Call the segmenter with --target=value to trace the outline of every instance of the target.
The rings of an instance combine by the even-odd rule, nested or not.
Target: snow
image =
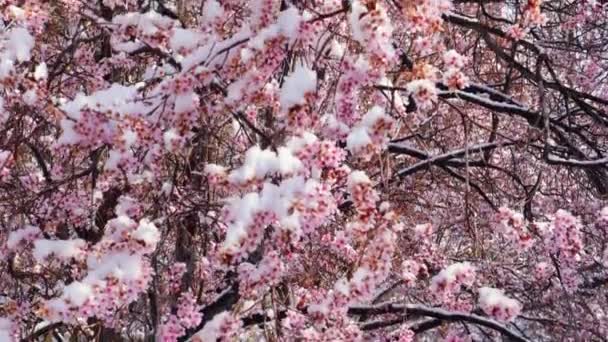
[[[26,11],[23,9],[19,7],[13,5],[9,5],[11,6],[8,6],[9,14],[10,12],[11,16],[17,20],[24,20],[26,17]]]
[[[356,154],[363,150],[367,146],[372,146],[374,143],[385,144],[386,140],[384,134],[387,129],[391,127],[394,121],[390,116],[387,116],[382,108],[378,106],[374,106],[366,113],[358,124],[347,136],[347,148],[351,153]]]
[[[313,93],[316,89],[317,77],[316,72],[303,65],[298,65],[293,72],[286,77],[280,93],[280,99],[281,108],[285,111],[294,106],[304,104],[305,102],[304,96],[308,93]]]
[[[185,73],[195,66],[202,64],[208,67],[219,67],[224,61],[229,59],[232,54],[239,50],[237,46],[248,41],[252,34],[248,25],[244,25],[240,30],[229,38],[223,41],[215,41],[199,47],[191,53],[184,57],[181,64]],[[229,49],[227,53],[218,53],[225,49]],[[234,47],[231,50],[230,47]]]
[[[128,53],[132,53],[146,46],[145,44],[138,40],[132,41],[124,41],[126,42],[119,41],[117,37],[113,36],[112,35],[110,42],[113,49],[114,50],[120,52]]]
[[[391,117],[386,115],[384,109],[379,106],[373,106],[364,116],[361,120],[362,125],[368,128],[372,128],[379,120],[383,120],[392,122],[393,120]]]
[[[108,159],[106,161],[104,168],[106,170],[117,170],[120,163],[122,159],[122,152],[121,152],[117,150],[113,149],[109,151]]]
[[[278,169],[281,174],[284,175],[292,174],[300,170],[303,166],[302,162],[292,154],[292,153],[289,149],[281,146],[278,150]]]
[[[34,79],[38,81],[46,79],[48,76],[48,72],[46,63],[42,63],[36,66],[34,73]]]
[[[122,281],[135,280],[141,277],[142,269],[142,255],[133,253],[126,251],[124,252],[110,253],[102,256],[99,260],[93,257],[89,257],[87,261],[89,272],[87,276],[83,280],[85,283],[93,285],[99,281],[104,279],[110,275],[113,276]]]
[[[80,111],[85,107],[94,108],[99,111],[104,112],[112,112],[126,114],[133,112],[141,112],[142,108],[139,106],[135,107],[131,104],[136,98],[138,94],[137,88],[133,86],[125,86],[114,83],[109,88],[98,91],[88,96],[82,93],[77,94],[74,100],[63,103],[60,107],[69,117],[76,120],[80,119],[81,115]]]
[[[175,152],[175,143],[181,139],[181,137],[178,133],[176,129],[172,128],[163,133],[163,138],[164,146],[168,151]]]
[[[549,154],[548,159],[549,161],[555,163],[567,164],[571,165],[580,166],[591,166],[595,165],[608,164],[608,157],[592,160],[587,160],[567,159],[561,158],[550,155]]]
[[[371,137],[369,135],[366,127],[359,126],[353,129],[349,134],[347,138],[347,148],[351,153],[355,154],[359,151],[366,146],[373,144]]]
[[[39,228],[35,226],[28,225],[23,228],[10,233],[7,240],[7,246],[9,250],[14,249],[21,241],[30,239],[37,236],[41,233]]]
[[[162,30],[169,29],[173,24],[173,20],[154,11],[150,11],[145,13],[130,12],[122,15],[118,15],[113,18],[113,23],[123,27],[133,26],[140,30],[145,35],[151,36],[156,34]]]
[[[335,115],[325,115],[322,117],[322,121],[326,130],[338,136],[339,137],[346,136],[350,130],[350,127],[345,123],[338,120]]]
[[[393,32],[393,28],[390,22],[390,19],[385,9],[380,3],[376,3],[372,20],[372,14],[365,15],[369,10],[358,0],[351,2],[351,11],[348,20],[353,39],[360,43],[368,52],[375,54],[380,53],[383,58],[392,59],[395,55],[395,51],[392,45],[391,39]]]
[[[69,300],[70,304],[77,306],[81,306],[93,295],[93,291],[91,286],[78,281],[75,281],[70,284],[64,288],[63,293],[65,299]]]
[[[281,12],[278,17],[277,22],[280,32],[284,36],[289,39],[290,44],[294,44],[293,43],[297,37],[297,35],[302,18],[298,11],[296,7],[291,7],[286,10]]]
[[[188,93],[176,95],[174,107],[174,110],[176,114],[194,111],[198,107],[199,101],[198,95],[193,92],[188,92]]]
[[[226,170],[226,168],[220,165],[214,164],[207,164],[204,169],[205,174],[212,175],[221,175],[225,174]]]
[[[299,136],[294,136],[289,139],[286,144],[286,147],[293,152],[297,152],[301,150],[307,146],[314,143],[318,141],[317,136],[310,132],[306,131]]]
[[[24,93],[22,97],[23,100],[25,104],[29,106],[32,106],[36,103],[37,99],[37,95],[35,89],[30,89]]]
[[[60,125],[62,133],[58,140],[57,139],[58,144],[63,144],[68,145],[77,144],[81,140],[81,136],[74,130],[75,122],[67,119],[60,119]]]
[[[10,76],[14,69],[14,63],[8,56],[4,55],[0,55],[0,80]]]
[[[246,86],[246,82],[244,78],[241,78],[230,84],[227,88],[227,94],[226,99],[227,103],[231,104],[235,104],[237,103],[242,99],[244,87]]]
[[[331,43],[330,48],[330,56],[334,57],[335,58],[341,58],[344,54],[346,50],[345,46],[341,43],[334,39]]]
[[[206,0],[203,7],[203,18],[202,16],[203,25],[209,25],[213,23],[217,18],[221,18],[223,16],[224,12],[223,8],[220,3],[216,0]]]
[[[169,41],[169,45],[170,49],[176,52],[183,49],[192,49],[196,47],[201,38],[200,34],[191,30],[179,28],[174,28],[173,32]]]
[[[418,79],[420,80],[415,80],[408,83],[406,87],[409,93],[415,94],[419,94],[423,92],[428,93],[431,98],[436,95],[437,91],[434,82],[426,79]]]
[[[231,320],[231,314],[227,311],[222,312],[222,313],[215,315],[211,321],[207,322],[203,328],[193,336],[193,340],[198,340],[208,342],[215,342],[221,339],[223,334],[221,330],[222,326],[224,325],[225,321]]]
[[[365,36],[361,27],[360,20],[361,16],[367,12],[367,10],[363,4],[362,5],[360,1],[356,0],[351,3],[351,11],[349,17],[349,23],[353,38],[361,44],[365,44]]]
[[[33,48],[35,43],[34,38],[30,34],[27,29],[19,27],[11,30],[8,35],[8,41],[6,45],[7,51],[11,57],[15,58],[18,62],[22,62],[27,61],[31,58],[31,51]]]
[[[66,240],[55,240],[39,239],[34,241],[34,245],[33,256],[39,263],[51,255],[53,255],[60,259],[66,260],[67,259],[77,257],[81,254],[86,246],[86,242],[82,239]]]
[[[431,283],[431,291],[436,292],[450,291],[457,290],[462,285],[472,285],[475,279],[475,268],[468,262],[463,262],[459,263],[455,263],[444,269],[432,278]]]
[[[135,240],[143,242],[148,246],[154,246],[159,242],[160,238],[160,233],[154,224],[146,220],[141,220],[138,227],[132,234],[132,236]]]
[[[362,171],[357,170],[350,173],[348,180],[348,185],[349,189],[351,189],[355,186],[361,184],[371,184],[371,181],[367,175]]]
[[[123,129],[123,139],[125,143],[126,146],[129,147],[133,145],[137,141],[138,137],[137,133],[129,129],[125,129],[124,131]]]
[[[5,342],[9,342],[15,340],[13,339],[12,328],[12,323],[9,319],[1,317],[0,318],[0,341]]]
[[[519,302],[504,295],[503,291],[495,288],[485,287],[479,288],[479,305],[485,313],[499,320],[506,321],[510,321],[521,312],[521,306]]]
[[[290,212],[291,206],[295,201],[300,200],[304,211],[317,210],[320,202],[317,198],[321,186],[318,181],[311,179],[305,180],[303,176],[295,176],[283,180],[277,185],[267,182],[263,184],[262,191],[248,193],[242,197],[235,197],[227,199],[224,207],[225,217],[225,222],[229,222],[226,233],[226,238],[222,247],[222,253],[241,256],[243,252],[253,252],[263,235],[260,231],[270,219],[286,224],[282,229],[289,230],[296,236],[301,233],[300,227],[305,225],[307,229],[316,225],[317,221],[322,223],[323,216],[329,214],[331,207],[318,213],[319,217],[312,220],[300,215],[297,210]],[[331,202],[330,198],[323,198],[326,207]],[[261,214],[265,218],[256,217],[256,214]]]
[[[231,183],[242,184],[254,179],[261,179],[268,175],[275,174],[280,174],[284,176],[288,176],[301,170],[303,166],[302,162],[294,156],[291,150],[283,147],[278,149],[278,154],[269,149],[263,150],[257,145],[248,150],[245,155],[245,159],[242,166],[234,170],[229,174],[228,179]]]

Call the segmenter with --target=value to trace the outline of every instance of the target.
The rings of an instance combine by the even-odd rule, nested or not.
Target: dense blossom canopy
[[[489,0],[0,0],[0,341],[493,341],[606,341],[608,329],[608,4],[599,0]]]

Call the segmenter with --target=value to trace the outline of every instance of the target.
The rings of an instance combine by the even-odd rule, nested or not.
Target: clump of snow
[[[220,3],[216,0],[206,0],[203,7],[203,15],[202,20],[204,24],[208,25],[213,23],[217,18],[221,18],[224,13],[224,10]]]
[[[14,336],[12,330],[12,326],[13,324],[9,319],[5,318],[0,318],[0,341],[4,341],[9,342],[14,341]]]
[[[292,73],[286,77],[282,89],[281,87],[280,98],[281,108],[285,111],[296,105],[301,105],[305,103],[305,95],[308,93],[312,93],[316,90],[317,78],[316,72],[302,65],[298,65]]]
[[[132,234],[132,238],[145,244],[147,247],[152,248],[159,242],[160,238],[160,233],[154,224],[146,220],[141,220],[138,227]]]
[[[10,5],[9,7],[8,5],[8,10],[11,16],[16,20],[24,20],[26,17],[26,11],[23,9],[14,5]]]
[[[51,255],[53,255],[60,259],[65,260],[72,258],[79,257],[86,246],[86,242],[82,239],[66,240],[55,240],[39,239],[34,241],[34,245],[33,256],[39,263]]]
[[[360,1],[356,0],[351,3],[351,11],[349,17],[349,22],[353,38],[357,41],[363,44],[365,43],[364,41],[365,37],[360,21],[361,17],[368,11]]]
[[[35,104],[37,100],[37,95],[35,89],[29,89],[29,90],[25,92],[22,96],[22,98],[23,100],[26,105],[31,106]]]
[[[388,141],[386,135],[391,128],[393,127],[394,121],[390,116],[386,115],[383,109],[378,106],[373,106],[361,120],[357,126],[351,131],[347,137],[347,148],[354,154],[364,153],[367,159],[371,158],[371,152],[375,149],[380,149],[384,147]]]
[[[176,129],[173,128],[168,130],[163,134],[163,139],[164,145],[167,150],[171,152],[176,152],[177,150],[178,145],[182,138],[178,133]]]
[[[482,310],[488,315],[502,321],[511,321],[521,312],[521,304],[516,300],[505,296],[503,291],[495,288],[485,287],[479,288],[479,304]]]
[[[419,107],[424,109],[429,107],[433,102],[437,100],[437,89],[435,85],[432,81],[425,79],[420,79],[409,82],[406,86],[407,91],[411,94]]]
[[[475,279],[475,268],[468,262],[462,262],[453,264],[444,269],[432,278],[430,287],[431,291],[437,294],[444,294],[456,292],[463,286],[471,286]]]
[[[346,142],[347,144],[347,149],[354,154],[359,152],[363,150],[363,148],[367,146],[372,145],[372,140],[368,133],[367,127],[358,126],[360,127],[356,127],[348,134]]]
[[[42,63],[36,66],[34,73],[34,79],[38,81],[46,79],[48,76],[48,72],[46,63]]]
[[[10,76],[14,69],[14,61],[10,59],[10,57],[5,54],[4,55],[0,55],[0,80]]]
[[[371,180],[369,178],[365,173],[365,172],[358,170],[351,172],[348,179],[348,189],[352,189],[356,186],[362,184],[371,184]]]
[[[171,37],[169,40],[169,46],[173,51],[177,52],[183,50],[189,50],[195,48],[200,40],[201,37],[199,33],[188,29],[175,28],[172,33]]]
[[[70,284],[64,288],[63,292],[66,300],[70,304],[76,306],[81,306],[93,295],[93,291],[91,286],[87,284],[77,281]]]
[[[67,119],[61,119],[60,124],[61,129],[62,133],[57,141],[59,144],[63,144],[68,145],[77,144],[82,138],[79,133],[75,129],[75,122],[71,120]]]
[[[40,235],[42,233],[38,227],[30,225],[28,225],[23,228],[10,233],[7,240],[7,246],[9,250],[12,250],[18,246],[24,240],[28,241]]]
[[[6,53],[11,57],[15,59],[20,62],[28,61],[31,57],[31,51],[35,44],[34,37],[32,37],[28,30],[24,28],[19,27],[11,30],[8,34],[8,41],[6,44]]]
[[[181,113],[193,111],[197,108],[199,104],[199,100],[198,96],[193,92],[187,92],[187,93],[176,95],[174,109],[175,113]]]
[[[257,145],[248,150],[245,155],[245,160],[242,166],[234,170],[228,175],[228,179],[231,183],[238,184],[243,184],[255,179],[261,179],[268,175],[275,174],[280,174],[285,176],[297,173],[302,169],[302,163],[298,158],[294,156],[290,149],[283,147],[278,148],[278,154],[268,149],[263,150]]]
[[[296,39],[300,24],[302,20],[302,17],[299,12],[296,8],[292,6],[285,10],[280,13],[277,22],[281,34],[288,38],[289,38],[290,44]]]
[[[160,31],[168,30],[174,24],[173,20],[154,11],[150,11],[146,13],[131,12],[124,14],[115,16],[112,21],[123,28],[130,26],[135,27],[145,35],[152,36],[156,34]]]

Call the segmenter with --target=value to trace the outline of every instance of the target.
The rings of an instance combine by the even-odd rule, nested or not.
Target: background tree
[[[0,341],[155,341],[269,340],[274,341],[439,340],[604,341],[608,335],[608,237],[608,140],[608,6],[604,1],[332,0],[211,0],[195,1],[127,0],[3,0],[0,39]]]

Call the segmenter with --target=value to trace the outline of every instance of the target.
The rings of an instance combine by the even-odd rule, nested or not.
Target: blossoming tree
[[[539,340],[605,341],[608,331],[608,207],[603,209],[608,191],[608,4],[591,0],[491,0],[174,0],[5,0],[0,2],[0,254],[0,341],[418,341]]]

